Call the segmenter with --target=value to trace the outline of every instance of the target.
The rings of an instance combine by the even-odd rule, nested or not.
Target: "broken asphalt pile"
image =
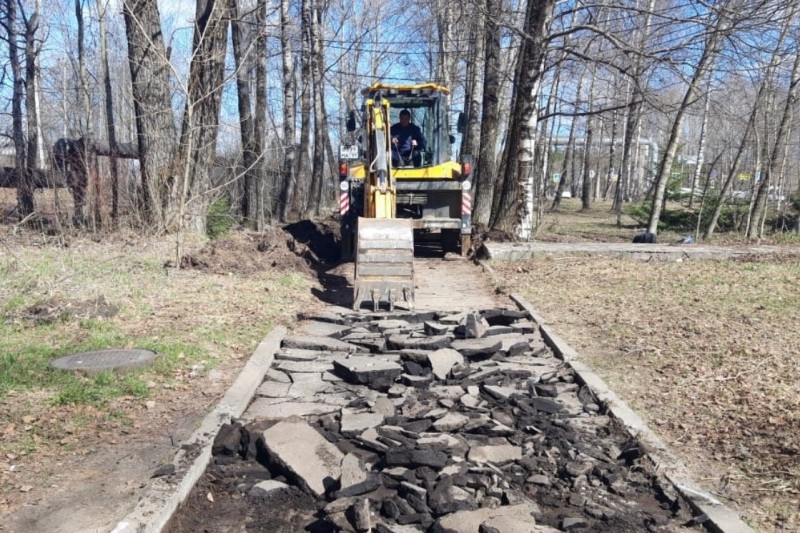
[[[200,524],[214,532],[213,506],[226,502],[228,514],[248,525],[246,530],[285,531],[430,532],[671,531],[689,524],[692,515],[668,484],[652,474],[640,448],[615,426],[586,387],[578,385],[570,368],[552,355],[529,316],[518,310],[496,309],[454,314],[400,312],[361,314],[337,307],[307,318],[295,336],[287,337],[244,419],[225,426],[215,442],[214,457],[204,481],[173,522],[173,531],[188,530]]]

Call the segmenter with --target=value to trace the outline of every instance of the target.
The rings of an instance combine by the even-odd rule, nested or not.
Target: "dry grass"
[[[175,435],[179,442],[222,393],[266,333],[279,324],[291,324],[299,311],[321,305],[310,292],[315,282],[305,269],[292,268],[284,233],[274,234],[285,261],[276,261],[270,255],[249,272],[165,269],[164,264],[172,258],[174,244],[171,239],[142,238],[121,233],[103,236],[102,243],[87,237],[48,237],[40,233],[0,225],[0,414],[0,517],[40,498],[54,475],[63,475],[64,465],[77,463],[86,452],[96,453],[106,443],[143,446],[131,439],[164,441],[164,435]],[[73,352],[112,347],[144,347],[160,353],[155,365],[141,370],[93,375],[71,374],[50,369],[49,360]],[[119,310],[114,316],[85,316],[81,311],[85,303],[100,297]],[[253,248],[253,263],[276,251],[259,252]],[[199,241],[189,244],[189,253],[205,245]],[[44,315],[32,313],[32,309],[46,309]]]
[[[708,489],[739,506],[748,521],[762,531],[797,531],[800,527],[800,365],[796,357],[800,350],[800,261],[786,257],[758,257],[733,261],[644,262],[634,259],[598,257],[551,257],[520,263],[498,263],[493,265],[504,284],[525,295],[556,330],[567,339],[625,400],[632,405],[690,466]],[[568,222],[590,228],[585,213],[580,220]]]

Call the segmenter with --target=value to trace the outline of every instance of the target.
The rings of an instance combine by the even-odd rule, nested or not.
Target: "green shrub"
[[[736,232],[742,230],[746,222],[747,214],[749,207],[749,203],[745,202],[729,200],[723,205],[718,218],[715,231],[720,232]],[[719,196],[710,196],[706,198],[702,214],[702,228],[707,227],[718,201]]]
[[[637,204],[633,204],[624,205],[623,208],[624,213],[635,220],[641,225],[646,225],[649,219],[650,205],[645,203]]]
[[[667,209],[662,210],[658,226],[658,231],[671,231],[679,233],[692,232],[696,229],[698,212],[701,214],[701,229],[706,227],[713,213],[716,203],[716,198],[707,198],[701,211],[694,209],[690,210],[685,208]],[[738,231],[746,220],[748,205],[726,203],[721,210],[716,227],[717,231],[724,232],[733,232]],[[626,214],[641,224],[646,226],[650,215],[650,202],[640,204],[629,204],[625,209]]]
[[[661,211],[658,226],[659,232],[667,230],[677,232],[693,232],[697,221],[697,213],[683,208],[677,209],[665,209]],[[650,217],[651,207],[649,203],[643,203],[641,204],[632,204],[626,207],[625,211],[627,215],[634,219],[642,225],[646,225]]]
[[[211,240],[224,236],[238,221],[237,217],[232,213],[229,197],[223,197],[211,204],[206,221],[206,234]]]

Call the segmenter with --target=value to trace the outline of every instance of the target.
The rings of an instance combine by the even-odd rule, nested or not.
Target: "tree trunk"
[[[554,170],[553,163],[550,158],[550,154],[557,145],[557,132],[560,127],[560,120],[554,116],[547,119],[546,128],[543,124],[543,135],[546,140],[546,146],[542,147],[546,152],[546,165],[543,169],[545,182],[544,192],[546,197],[542,199],[542,212],[546,203],[546,198],[551,191],[554,195],[558,184],[553,185],[552,175]],[[558,96],[561,85],[561,72],[558,68],[554,74],[553,80],[551,84],[550,93],[548,97],[546,114],[553,114],[559,108]]]
[[[619,175],[613,203],[613,209],[616,214],[616,225],[621,227],[622,205],[628,198],[628,190],[634,178],[636,156],[638,152],[639,140],[638,135],[642,110],[642,80],[644,69],[644,57],[640,55],[634,59],[632,78],[628,82],[629,90],[625,92],[629,97],[624,121],[623,148]],[[637,40],[639,49],[645,50],[650,36],[652,15],[655,7],[655,0],[649,0],[644,14],[644,18],[640,33]]]
[[[31,203],[31,212],[33,212],[33,177],[40,167],[39,163],[41,158],[40,149],[41,145],[39,116],[37,103],[39,86],[38,58],[41,47],[36,45],[40,8],[39,1],[37,0],[34,10],[25,21],[25,49],[26,91],[25,96],[26,102],[27,134],[28,132],[25,170],[22,175],[26,182],[25,187],[30,189]]]
[[[289,9],[290,5],[289,0],[281,0],[280,7],[282,63],[284,96],[283,113],[283,130],[284,150],[283,173],[280,198],[280,219],[285,222],[288,218],[297,188],[297,181],[295,169],[296,148],[295,137],[295,106],[296,90],[291,39],[291,30]]]
[[[319,200],[319,207],[315,212],[320,215],[320,208],[329,209],[337,200],[336,193],[334,189],[333,174],[337,166],[337,157],[334,153],[330,137],[330,129],[327,117],[328,116],[325,103],[325,79],[324,75],[325,55],[325,49],[323,43],[323,29],[322,22],[327,14],[328,3],[317,0],[317,16],[315,20],[314,47],[312,52],[315,58],[314,67],[315,92],[318,96],[315,105],[315,125],[319,125],[314,129],[319,138],[320,149],[324,153],[319,156],[322,161]],[[329,179],[328,184],[330,190],[326,191],[326,175]]]
[[[754,164],[754,169],[761,169],[763,163],[769,164],[769,153],[772,142],[769,134],[773,132],[770,117],[774,117],[777,114],[775,96],[774,92],[767,99],[767,109],[764,113],[763,135],[763,139],[757,139],[756,142],[757,147],[756,151],[759,155]],[[749,235],[757,194],[751,194],[747,214],[745,218],[745,235]],[[750,181],[749,188],[751,192],[755,192],[760,176],[758,170],[752,177]]]
[[[709,78],[704,101],[704,107],[700,133],[698,152],[695,168],[692,177],[688,208],[691,209],[694,202],[694,191],[699,180],[704,162],[706,146],[706,134],[709,116],[710,97],[712,80]]]
[[[551,141],[555,120],[552,118],[548,118],[539,125],[538,140],[536,146],[536,152],[535,165],[538,177],[537,182],[537,186],[539,193],[535,206],[535,216],[534,227],[539,228],[544,215],[547,193],[547,188],[551,181],[549,172]],[[556,75],[552,82],[545,107],[545,115],[549,115],[555,107],[555,95],[559,82],[558,75]]]
[[[586,119],[586,131],[583,144],[584,146],[582,171],[581,171],[583,183],[582,184],[582,210],[588,210],[591,206],[593,186],[590,167],[591,160],[590,156],[593,139],[594,117],[590,114]],[[591,114],[594,110],[596,75],[594,69],[592,69],[589,92],[589,110]]]
[[[309,54],[311,66],[311,81],[313,90],[314,140],[312,165],[311,192],[306,212],[306,218],[310,218],[320,213],[320,208],[323,204],[324,182],[326,160],[325,140],[327,136],[327,122],[325,118],[324,99],[324,81],[322,64],[324,57],[320,35],[320,3],[315,0],[307,0],[310,4],[310,15],[308,37],[310,50]]]
[[[619,114],[615,111],[612,117],[611,133],[608,157],[608,164],[605,187],[603,189],[602,197],[604,201],[607,200],[615,168],[616,144],[618,132],[618,118]],[[619,173],[617,173],[617,183],[619,180]]]
[[[85,160],[83,166],[86,170],[87,184],[89,188],[91,201],[91,221],[92,229],[96,231],[101,226],[101,192],[100,179],[95,148],[94,117],[86,65],[85,41],[84,37],[85,29],[82,6],[82,0],[75,0],[75,12],[77,24],[77,34],[79,75],[83,116],[85,117],[85,128],[82,132],[84,149],[83,156]],[[76,205],[76,218],[82,221],[87,215],[85,211],[79,215],[77,202]]]
[[[140,199],[143,219],[154,232],[165,231],[167,213],[174,213],[176,207],[168,192],[174,179],[172,168],[176,144],[174,117],[171,105],[171,91],[169,81],[169,64],[166,56],[156,0],[124,0],[123,7],[128,48],[128,56],[131,78],[141,176]]]
[[[265,134],[267,126],[267,79],[266,75],[267,59],[266,25],[267,13],[267,0],[257,0],[256,16],[257,20],[256,57],[255,75],[256,79],[256,89],[254,127],[254,132],[253,136],[256,150],[259,155],[255,171],[258,195],[258,214],[256,220],[256,226],[258,230],[262,230],[266,224],[266,217],[269,212],[271,216],[274,200],[273,190],[279,190],[279,184],[266,184],[266,155]]]
[[[237,97],[242,155],[242,171],[244,184],[240,207],[246,224],[253,229],[258,228],[259,194],[257,186],[257,172],[256,163],[258,156],[253,120],[250,87],[249,67],[252,61],[249,57],[250,48],[245,41],[244,29],[247,25],[241,18],[241,11],[239,7],[239,0],[229,0],[231,13],[231,36],[236,72]]]
[[[297,186],[293,196],[292,209],[292,216],[297,217],[302,216],[313,192],[310,155],[310,133],[312,126],[312,94],[313,88],[311,58],[312,54],[311,48],[312,0],[302,0],[301,15],[302,37],[301,42],[301,84],[302,88],[300,99],[301,126],[297,165]]]
[[[465,92],[465,104],[464,115],[466,119],[466,127],[462,138],[460,154],[462,157],[466,155],[473,156],[479,155],[480,143],[481,104],[484,91],[483,79],[485,70],[485,45],[487,36],[485,30],[486,17],[483,9],[473,9],[474,23],[471,27],[471,36],[467,69],[467,76]]]
[[[571,123],[562,163],[560,178],[556,189],[551,207],[552,212],[560,210],[560,204],[567,182],[567,175],[570,182],[574,182],[575,166],[575,142],[578,118],[573,116]],[[582,73],[578,80],[575,107],[578,108],[581,104],[581,96],[584,77]]]
[[[6,0],[5,4],[6,12],[6,27],[13,86],[12,103],[12,135],[15,152],[15,170],[18,176],[17,189],[17,206],[21,220],[30,215],[34,212],[34,190],[33,181],[26,168],[26,145],[23,124],[23,102],[25,98],[25,80],[23,76],[19,55],[17,23],[17,0]]]
[[[97,8],[99,16],[100,46],[100,57],[104,90],[104,103],[107,135],[111,151],[109,159],[112,194],[112,204],[111,217],[114,224],[118,224],[119,210],[119,177],[117,161],[117,144],[113,102],[113,95],[109,67],[107,47],[106,13],[107,3],[103,0],[97,0]]]
[[[700,230],[702,222],[702,217],[711,181],[710,177],[707,176],[703,189],[698,210],[695,232],[695,240],[699,242],[700,236]],[[725,152],[719,152],[711,164],[709,170],[709,176],[714,172],[717,164]]]
[[[521,49],[519,59],[520,66],[518,82],[515,86],[518,92],[510,124],[509,153],[511,157],[506,169],[499,211],[494,228],[506,231],[520,230],[521,236],[525,237],[529,230],[523,220],[527,217],[524,190],[532,179],[538,106],[538,98],[547,46],[546,38],[556,0],[541,0],[537,2],[529,2],[525,19],[524,32],[526,36]]]
[[[453,76],[455,56],[452,49],[453,45],[454,20],[453,3],[449,0],[440,0],[434,2],[437,26],[438,44],[438,59],[436,63],[436,81],[448,88],[453,89]]]
[[[521,65],[518,61],[519,54],[515,53],[516,45],[508,49],[501,55],[502,61],[499,71],[503,73],[513,73],[515,75],[501,74],[499,93],[501,97],[498,116],[498,124],[503,125],[509,124],[512,119],[512,110],[516,108],[516,99],[520,97],[517,90],[511,90],[521,74],[519,72]],[[503,148],[500,153],[494,183],[494,189],[492,201],[492,214],[490,218],[490,226],[493,226],[500,211],[500,203],[503,197],[502,192],[504,185],[504,178],[509,160],[513,160],[516,152],[511,152],[508,140],[511,136],[507,126],[504,130],[501,125],[498,133],[503,134],[500,144]],[[507,94],[511,94],[511,98],[501,98]],[[520,37],[520,46],[523,38]]]
[[[512,90],[521,75],[519,71],[522,65],[518,60],[520,54],[515,51],[523,46],[523,39],[521,35],[517,41],[512,40],[512,47],[504,49],[500,56],[501,62],[498,68],[500,85],[497,93],[501,96],[498,114],[498,125],[510,124],[512,110],[516,108],[516,101],[519,96],[519,91]],[[493,227],[500,210],[500,203],[503,198],[502,192],[504,185],[504,178],[509,159],[515,158],[515,153],[510,153],[511,148],[509,144],[510,132],[507,126],[504,131],[502,126],[498,126],[498,135],[503,134],[499,143],[502,148],[499,154],[499,160],[496,166],[492,199],[491,215],[489,220],[489,226]],[[524,12],[519,23],[523,24]],[[503,98],[510,94],[510,98]],[[513,76],[508,74],[514,72]]]
[[[597,131],[597,137],[600,141],[600,145],[598,147],[598,154],[594,162],[593,167],[590,172],[592,183],[591,200],[596,201],[601,197],[601,189],[603,188],[602,171],[603,159],[600,153],[605,139],[606,121],[604,117],[596,117],[595,124],[599,124],[599,128]]]
[[[479,151],[474,175],[475,201],[473,211],[473,219],[476,224],[488,224],[490,219],[497,168],[497,152],[499,104],[500,94],[500,56],[501,52],[499,27],[496,18],[491,16],[486,18],[485,45],[485,61],[483,85],[484,89],[481,110]],[[485,0],[486,13],[496,13],[500,7],[500,0]]]

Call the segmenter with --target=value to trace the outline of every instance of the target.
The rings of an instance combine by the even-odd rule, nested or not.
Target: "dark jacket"
[[[397,148],[401,156],[407,156],[412,150],[412,140],[417,140],[417,145],[416,150],[424,150],[426,145],[425,140],[420,128],[411,122],[407,127],[403,127],[399,122],[391,126],[390,134],[393,139],[398,138]]]

